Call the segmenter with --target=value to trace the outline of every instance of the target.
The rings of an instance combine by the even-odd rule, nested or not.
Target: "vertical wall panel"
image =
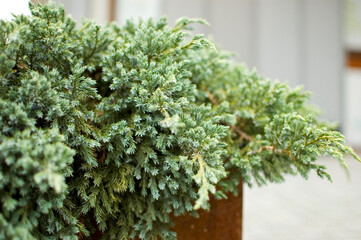
[[[359,148],[361,145],[361,113],[360,109],[361,96],[360,92],[361,88],[361,69],[353,68],[348,68],[347,71],[345,85],[345,92],[348,94],[345,94],[345,108],[344,129],[343,129],[348,143]]]
[[[73,18],[79,22],[83,18],[88,18],[92,17],[89,15],[90,8],[89,10],[90,5],[89,4],[88,5],[86,0],[75,0],[77,1],[71,0],[56,0],[56,2],[62,4],[67,13],[71,15]]]
[[[251,28],[252,24],[251,20],[252,8],[251,0],[213,0],[209,2],[210,6],[209,20],[211,24],[211,34],[217,44],[219,44],[221,48],[230,51],[235,52],[238,60],[247,64],[248,66],[253,67],[252,48],[252,41]]]
[[[138,18],[146,19],[150,18],[157,19],[160,17],[161,13],[161,8],[162,4],[161,0],[118,0],[116,4],[116,19],[118,23],[123,24],[125,23],[127,19],[131,19],[138,20]]]
[[[110,2],[109,0],[103,1],[105,0],[88,0],[88,5],[89,13],[88,11],[89,16],[93,19],[99,24],[104,24],[108,22],[109,20],[110,6]]]
[[[260,0],[258,6],[258,20],[257,25],[254,26],[258,32],[257,51],[257,67],[262,75],[272,78],[277,78],[282,81],[286,81],[294,86],[302,83],[299,73],[299,69],[302,61],[300,51],[302,42],[301,41],[300,30],[302,27],[300,20],[302,2],[295,0]]]
[[[305,62],[307,63],[306,74],[306,87],[314,93],[313,100],[323,111],[323,117],[329,120],[336,121],[340,121],[342,116],[341,110],[342,96],[342,89],[343,59],[342,19],[342,2],[338,0],[306,0],[306,16],[305,20],[306,26],[306,57]]]
[[[71,0],[55,0],[56,3],[64,6],[66,13],[71,15],[77,22],[80,22],[82,18],[95,20],[94,21],[99,24],[106,24],[109,20],[109,10],[110,4],[109,0],[103,1],[105,0],[75,0],[77,1]],[[43,3],[49,0],[36,0]]]

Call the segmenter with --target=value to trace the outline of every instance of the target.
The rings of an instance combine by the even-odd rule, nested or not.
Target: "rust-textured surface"
[[[348,52],[347,55],[347,65],[350,67],[357,68],[361,68],[361,52]]]
[[[233,194],[228,194],[228,199],[220,200],[211,199],[211,211],[201,211],[199,219],[189,216],[178,217],[174,219],[175,227],[172,229],[177,232],[178,240],[222,240],[226,239],[233,240],[242,240],[242,208],[243,203],[242,199],[243,187],[241,183],[239,186],[239,193],[236,198]]]

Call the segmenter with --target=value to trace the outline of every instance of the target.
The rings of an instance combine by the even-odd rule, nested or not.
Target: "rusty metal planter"
[[[212,210],[208,211],[201,210],[198,219],[188,215],[175,218],[174,220],[175,224],[173,230],[177,232],[178,240],[242,240],[242,226],[243,186],[240,182],[238,191],[239,193],[237,197],[232,194],[228,194],[228,199],[221,200],[211,199],[210,201]]]

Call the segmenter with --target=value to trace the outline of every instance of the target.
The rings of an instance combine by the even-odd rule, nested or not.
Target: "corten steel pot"
[[[184,216],[178,217],[173,220],[175,223],[173,230],[177,232],[178,240],[242,240],[242,218],[243,196],[243,184],[240,182],[238,189],[239,194],[236,197],[232,194],[228,194],[228,199],[221,200],[211,199],[210,201],[211,207],[211,211],[200,211],[198,219],[190,216]]]

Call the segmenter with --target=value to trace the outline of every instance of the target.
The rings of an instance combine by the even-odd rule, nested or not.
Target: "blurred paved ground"
[[[306,182],[301,176],[289,176],[283,184],[271,184],[261,187],[256,186],[251,189],[245,186],[244,197],[244,211],[243,240],[266,240],[270,239],[275,240],[361,240],[361,163],[350,158],[346,159],[350,170],[350,176],[348,176],[345,170],[340,166],[336,160],[328,158],[323,158],[319,160],[326,166],[333,179],[333,184],[324,179],[320,179],[313,173]]]

